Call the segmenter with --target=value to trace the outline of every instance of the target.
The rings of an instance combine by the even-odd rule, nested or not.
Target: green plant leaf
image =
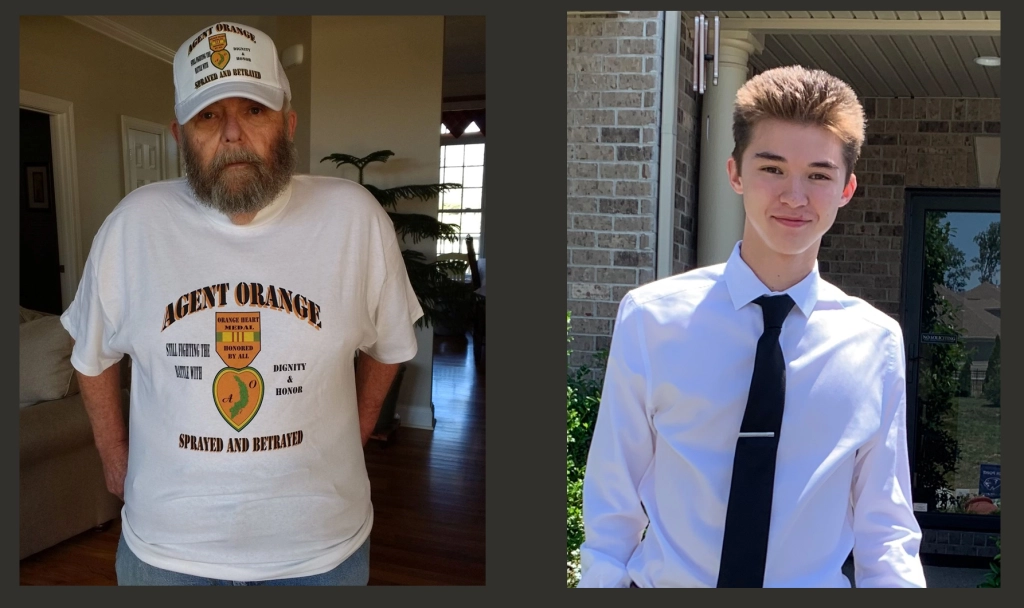
[[[414,244],[426,239],[440,240],[450,242],[456,242],[460,240],[459,225],[443,223],[428,215],[420,214],[388,212],[399,238],[409,238]]]
[[[361,170],[368,164],[372,162],[386,162],[394,153],[389,150],[380,150],[372,153],[364,157],[356,157],[352,155],[338,153],[329,155],[321,159],[321,163],[329,160],[335,163],[337,167],[347,165],[351,165],[355,166]]]
[[[386,189],[381,189],[369,184],[364,184],[365,188],[370,191],[381,205],[387,208],[394,208],[399,200],[416,199],[427,201],[446,191],[462,188],[462,184],[448,183],[439,184],[424,184],[400,186]]]

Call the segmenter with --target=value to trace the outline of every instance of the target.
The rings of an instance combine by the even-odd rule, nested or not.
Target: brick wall
[[[692,14],[684,13],[680,42],[679,75],[676,114],[676,136],[674,196],[672,273],[677,274],[696,267],[696,231],[697,197],[696,184],[699,173],[698,165],[699,157],[697,146],[699,134],[699,106],[697,100],[697,93],[693,91],[693,51],[694,35]]]
[[[567,17],[567,305],[573,316],[572,366],[588,362],[592,353],[609,347],[612,325],[620,301],[628,290],[654,279],[654,267],[661,91],[661,54],[664,12],[633,12],[620,17]]]
[[[819,266],[822,276],[851,295],[861,297],[898,319],[901,283],[905,187],[961,188],[978,186],[973,136],[977,134],[997,134],[1000,130],[1000,99],[927,98],[907,99],[869,98],[863,100],[867,121],[867,140],[855,169],[858,180],[857,194],[847,206],[839,210],[834,227],[824,236],[819,256]]]
[[[988,557],[994,557],[999,551],[995,543],[1000,537],[1000,533],[969,532],[927,529],[923,531],[924,536],[920,552],[931,554]]]

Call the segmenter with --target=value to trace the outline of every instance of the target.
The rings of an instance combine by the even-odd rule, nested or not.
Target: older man
[[[61,319],[76,342],[72,356],[111,492],[125,500],[116,569],[120,585],[363,585],[368,581],[369,537],[373,516],[363,450],[398,364],[415,356],[414,322],[422,313],[408,280],[392,224],[376,200],[358,184],[342,179],[294,174],[296,113],[290,109],[290,87],[272,39],[253,27],[221,21],[186,39],[175,56],[176,121],[170,126],[185,160],[186,177],[134,189],[109,215],[95,237],[76,298]],[[130,433],[120,418],[118,362],[127,353],[133,361]]]

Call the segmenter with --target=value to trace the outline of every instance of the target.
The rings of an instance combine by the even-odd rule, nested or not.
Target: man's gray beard
[[[283,129],[270,150],[270,156],[266,162],[251,150],[236,150],[223,153],[213,159],[208,167],[203,167],[187,133],[182,139],[181,149],[186,170],[186,179],[196,199],[205,205],[229,216],[256,213],[270,204],[287,187],[297,162],[297,153],[294,145]],[[229,178],[222,173],[227,165],[237,162],[251,163],[246,167],[231,169],[242,174]]]

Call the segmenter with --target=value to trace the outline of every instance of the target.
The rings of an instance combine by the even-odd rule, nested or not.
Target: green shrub
[[[995,556],[990,564],[990,572],[987,573],[983,582],[978,585],[978,588],[1000,588],[1001,556],[1001,540],[996,541],[996,546],[1000,549],[1000,553]]]
[[[594,358],[594,366],[583,366],[567,372],[567,587],[575,587],[579,580],[579,548],[584,538],[582,515],[582,485],[585,472],[586,459],[599,407],[601,383],[595,377],[594,370],[603,368],[607,353],[601,353]],[[571,325],[571,317],[567,312],[567,341],[571,341],[568,332]],[[571,354],[571,350],[567,350],[567,356]]]

